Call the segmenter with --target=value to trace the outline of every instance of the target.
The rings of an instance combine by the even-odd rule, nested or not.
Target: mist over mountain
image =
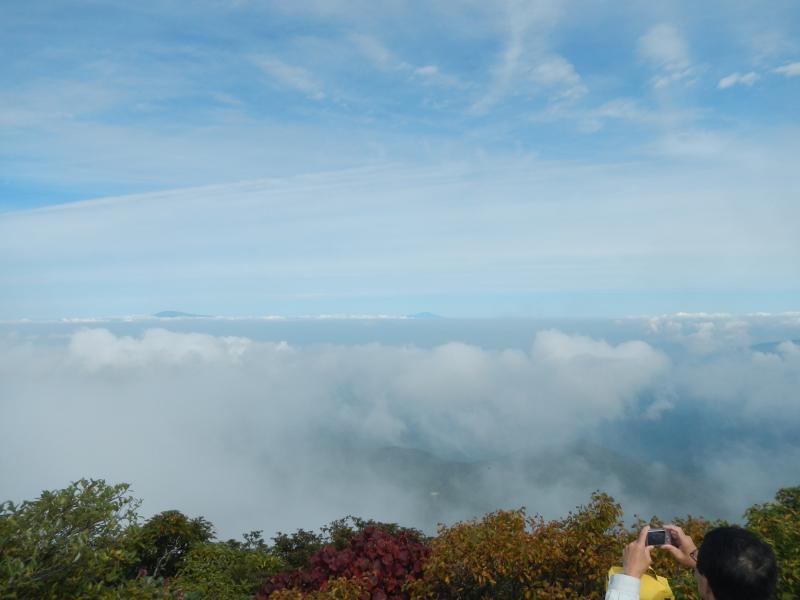
[[[5,323],[0,326],[0,388],[4,417],[0,426],[0,485],[10,499],[26,498],[84,476],[131,482],[148,513],[176,507],[209,517],[226,537],[261,527],[266,533],[316,526],[350,513],[434,530],[436,523],[468,518],[496,509],[524,506],[547,517],[558,517],[600,488],[620,499],[628,514],[674,516],[690,513],[737,520],[745,507],[800,479],[800,412],[796,394],[800,376],[800,317],[795,314],[745,316],[680,315],[603,321],[401,319],[389,320],[260,320],[172,319],[78,323]]]

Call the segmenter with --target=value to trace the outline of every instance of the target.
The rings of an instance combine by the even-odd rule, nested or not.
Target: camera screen
[[[655,530],[648,532],[647,537],[646,545],[651,546],[655,546],[662,545],[666,543],[666,533],[663,529],[661,530]]]

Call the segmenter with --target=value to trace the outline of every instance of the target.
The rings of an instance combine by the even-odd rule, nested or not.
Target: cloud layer
[[[224,536],[259,527],[271,531],[315,526],[349,512],[429,528],[437,521],[464,518],[502,506],[524,505],[550,516],[562,514],[598,486],[613,493],[633,512],[704,512],[735,519],[747,503],[767,499],[779,485],[797,484],[800,417],[795,394],[800,378],[800,348],[790,339],[800,328],[794,321],[779,343],[756,351],[747,344],[748,320],[709,318],[642,320],[642,337],[614,342],[545,328],[532,335],[528,349],[492,349],[457,341],[428,347],[382,343],[302,345],[151,328],[134,335],[119,335],[106,328],[75,329],[65,338],[32,336],[19,326],[0,341],[2,489],[16,500],[85,475],[130,481],[152,511],[175,507],[213,519]],[[726,478],[738,468],[736,485]],[[676,342],[693,350],[674,350]]]

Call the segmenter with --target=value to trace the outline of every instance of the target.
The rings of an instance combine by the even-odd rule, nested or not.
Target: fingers
[[[666,529],[670,529],[682,534],[684,533],[681,527],[678,526],[671,523],[668,524],[664,525],[665,530]]]
[[[660,548],[666,550],[676,558],[682,558],[684,554],[681,550],[674,546],[670,544],[661,545]]]
[[[650,566],[652,561],[651,552],[651,547],[646,546],[646,538],[650,528],[646,526],[641,531],[636,540],[629,543],[625,548],[623,554],[623,573],[633,577],[640,578],[647,570]]]
[[[669,524],[664,526],[664,527],[669,533],[673,543],[676,547],[680,547],[682,548],[686,546],[686,540],[689,539],[680,527],[676,526],[672,524]]]
[[[650,527],[646,525],[642,529],[638,537],[637,542],[641,544],[642,545],[646,545],[647,534],[648,534]]]
[[[678,563],[688,568],[694,567],[695,562],[684,550],[671,544],[666,544],[661,546],[661,547],[669,552]]]

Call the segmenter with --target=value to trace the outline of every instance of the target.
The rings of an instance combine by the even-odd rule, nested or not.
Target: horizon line
[[[129,322],[202,321],[288,321],[383,320],[387,321],[396,320],[418,321],[435,320],[535,320],[546,321],[569,320],[629,320],[663,318],[698,319],[789,317],[800,317],[800,311],[789,310],[774,312],[759,311],[747,312],[724,312],[686,311],[634,314],[619,316],[607,315],[585,316],[546,316],[524,315],[466,316],[452,317],[426,311],[404,314],[370,313],[328,313],[293,315],[267,314],[263,315],[228,315],[184,314],[168,316],[160,316],[153,314],[112,315],[92,317],[68,317],[0,319],[0,324],[65,324]]]

